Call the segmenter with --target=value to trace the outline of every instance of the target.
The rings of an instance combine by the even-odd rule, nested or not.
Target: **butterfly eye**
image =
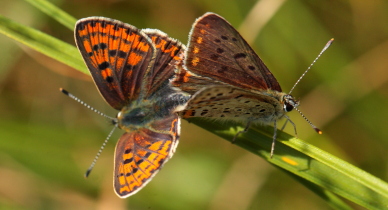
[[[294,108],[294,106],[289,103],[285,103],[284,106],[284,110],[287,112],[289,112],[293,110]]]

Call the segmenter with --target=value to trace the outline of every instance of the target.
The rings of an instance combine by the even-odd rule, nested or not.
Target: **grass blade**
[[[0,32],[9,37],[27,46],[52,58],[70,66],[85,73],[90,74],[79,54],[78,50],[73,46],[35,29],[22,25],[11,20],[5,17],[0,15]]]
[[[272,142],[273,128],[251,127],[247,132],[239,135],[236,140],[235,144],[249,151],[262,157],[271,163],[293,174],[319,186],[329,191],[339,195],[369,209],[384,209],[388,207],[388,184],[366,172],[336,157],[286,133],[282,132],[278,130],[278,134],[274,157],[270,159],[270,151]],[[236,132],[237,127],[243,128],[245,127],[234,123],[225,123],[219,124],[201,119],[192,119],[191,122],[229,141],[233,139]],[[318,191],[317,194],[322,197],[322,193]]]
[[[40,10],[44,13],[56,20],[71,30],[73,30],[75,24],[77,20],[73,17],[67,13],[46,0],[24,0],[34,6]]]

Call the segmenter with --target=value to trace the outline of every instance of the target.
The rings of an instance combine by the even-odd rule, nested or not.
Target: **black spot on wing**
[[[225,51],[221,48],[217,48],[216,51],[216,52],[220,54],[224,52]]]
[[[213,61],[217,61],[219,57],[218,55],[214,54],[213,53],[210,57]]]
[[[228,70],[228,67],[226,66],[222,66],[220,70],[219,68],[217,71],[219,73],[223,73]]]
[[[107,49],[107,45],[104,43],[101,43],[94,45],[93,48],[94,51],[98,51],[100,48],[102,50]]]
[[[250,65],[247,67],[251,70],[255,70],[256,68],[254,66]]]
[[[98,65],[99,70],[103,70],[107,69],[110,65],[109,62],[106,61],[102,62],[102,63]]]
[[[105,80],[109,83],[112,83],[114,81],[113,77],[109,76],[108,77],[107,76]]]
[[[248,56],[244,53],[238,53],[234,55],[234,58],[237,59],[241,58],[245,58]]]
[[[123,164],[128,164],[132,162],[133,160],[133,158],[130,158],[125,160],[124,159]]]

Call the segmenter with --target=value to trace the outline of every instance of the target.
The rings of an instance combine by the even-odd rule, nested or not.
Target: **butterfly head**
[[[288,94],[287,94],[283,96],[284,106],[283,108],[285,112],[289,112],[293,110],[295,108],[299,106],[299,101],[295,100],[293,96]]]
[[[299,113],[310,125],[317,133],[322,134],[322,131],[314,125],[313,125],[297,107],[299,106],[299,101],[295,100],[290,94],[287,94],[283,96],[284,107],[283,108],[285,112],[289,112],[293,110],[294,109],[298,111]],[[286,118],[290,121],[291,123],[290,119]]]

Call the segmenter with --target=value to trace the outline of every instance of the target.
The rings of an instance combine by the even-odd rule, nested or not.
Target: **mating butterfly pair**
[[[75,37],[77,45],[100,93],[109,105],[120,111],[112,123],[125,131],[117,143],[115,152],[114,189],[119,197],[124,198],[134,194],[148,183],[175,151],[179,139],[180,121],[178,114],[183,118],[202,117],[224,118],[254,122],[274,123],[275,127],[274,141],[276,137],[276,121],[297,106],[298,102],[289,95],[282,92],[279,83],[257,55],[235,29],[224,18],[212,13],[207,13],[193,23],[188,49],[178,41],[171,38],[159,30],[151,29],[140,30],[130,25],[119,21],[101,17],[91,17],[79,20],[75,28]]]

